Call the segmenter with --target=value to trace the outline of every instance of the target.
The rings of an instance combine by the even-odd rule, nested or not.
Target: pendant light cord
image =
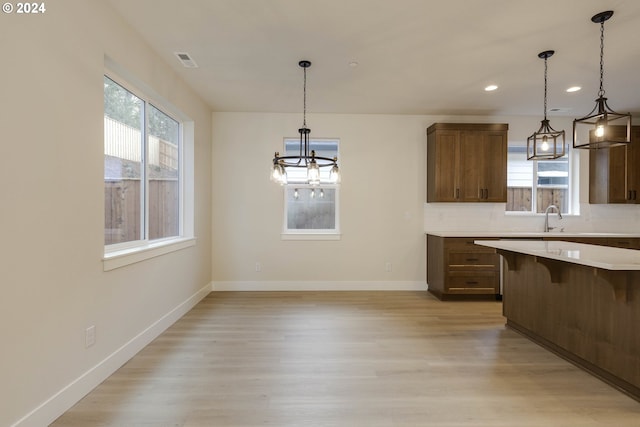
[[[547,58],[545,55],[544,62],[545,60],[544,77],[544,119],[546,122],[547,118]]]
[[[604,97],[605,92],[603,88],[604,63],[603,61],[604,49],[604,19],[601,23],[600,49],[600,86],[598,94],[599,97]]]
[[[303,127],[306,128],[306,67],[303,68],[304,74],[303,93]]]

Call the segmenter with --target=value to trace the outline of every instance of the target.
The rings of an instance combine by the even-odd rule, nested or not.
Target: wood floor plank
[[[640,404],[506,327],[499,302],[441,302],[424,292],[222,292],[210,294],[197,306],[55,422],[52,427],[126,427],[345,426],[390,427],[413,426],[463,427],[472,426],[563,426],[640,426]]]

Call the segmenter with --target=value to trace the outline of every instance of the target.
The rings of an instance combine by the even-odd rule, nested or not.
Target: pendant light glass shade
[[[339,169],[336,163],[332,168],[330,172],[330,177],[329,179],[332,184],[339,184],[341,179]],[[337,161],[337,157],[334,157],[334,160]]]
[[[312,156],[310,161],[307,166],[307,180],[310,185],[320,185],[320,170],[318,165],[315,159],[315,151],[312,151],[311,154]]]
[[[539,53],[538,57],[545,60],[544,79],[544,118],[539,129],[527,138],[527,160],[547,160],[559,158],[565,156],[565,130],[557,131],[551,127],[547,118],[547,59],[554,54],[553,49]]]
[[[595,23],[599,23],[601,27],[600,48],[600,86],[595,106],[589,114],[581,118],[573,120],[573,148],[579,148],[594,149],[605,148],[627,144],[631,141],[631,113],[618,113],[614,111],[609,107],[603,86],[604,66],[603,67],[604,41],[604,22],[608,20],[613,15],[613,11],[605,11],[595,15],[590,19]]]
[[[310,61],[302,60],[298,65],[303,68],[304,72],[303,124],[303,126],[298,130],[300,137],[299,151],[297,155],[289,155],[281,156],[277,151],[274,155],[271,176],[271,180],[282,185],[288,185],[287,168],[307,168],[307,183],[311,185],[319,185],[321,181],[321,177],[320,168],[331,167],[329,178],[332,183],[338,183],[340,180],[337,162],[337,157],[329,158],[330,157],[316,156],[315,150],[310,150],[310,145],[309,138],[310,130],[306,125],[306,71],[311,65]]]
[[[287,176],[286,171],[282,163],[274,160],[274,161],[271,173],[271,179],[272,181],[282,185],[287,183]],[[276,151],[275,156],[277,157],[280,155]]]

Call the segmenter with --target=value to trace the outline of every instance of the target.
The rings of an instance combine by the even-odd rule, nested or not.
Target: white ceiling
[[[253,112],[302,112],[302,72],[297,64],[302,58],[313,62],[307,73],[307,112],[409,114],[470,114],[543,115],[544,61],[537,56],[539,52],[552,49],[557,52],[548,61],[548,108],[562,111],[548,114],[578,117],[590,112],[598,93],[600,25],[591,22],[592,15],[605,10],[614,10],[614,16],[605,23],[604,87],[611,107],[618,112],[640,112],[640,0],[631,0],[219,0],[108,0],[142,36],[210,105],[214,111]],[[200,68],[186,69],[176,59],[173,52],[188,52]],[[491,82],[500,86],[496,92],[487,93],[482,89]],[[584,88],[576,93],[566,93],[565,89],[575,84]],[[349,66],[355,60],[358,67]]]

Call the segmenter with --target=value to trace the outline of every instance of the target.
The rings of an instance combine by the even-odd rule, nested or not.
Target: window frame
[[[149,176],[145,170],[144,181],[144,195],[140,197],[143,209],[141,213],[141,221],[144,227],[144,235],[142,239],[108,245],[104,243],[103,266],[104,271],[108,271],[195,245],[194,226],[194,202],[193,198],[194,178],[193,174],[194,156],[194,122],[176,107],[159,95],[152,89],[125,70],[109,58],[105,58],[105,67],[103,75],[133,94],[143,100],[145,109],[150,105],[179,123],[178,187],[178,235],[149,240],[149,196],[148,186]],[[144,148],[144,166],[146,169],[149,151],[148,130],[148,114],[145,110],[145,127],[143,134]],[[104,136],[102,142],[104,152]]]
[[[322,180],[318,185],[312,185],[301,182],[299,183],[289,183],[283,186],[283,222],[281,236],[282,240],[341,240],[340,213],[340,184],[330,183]],[[292,229],[288,228],[288,202],[287,191],[292,188],[307,189],[331,189],[335,191],[334,208],[335,206],[334,219],[335,228],[331,229]],[[311,137],[308,143],[321,142],[335,142],[337,146],[336,156],[339,156],[341,142],[340,138],[315,137]],[[283,138],[283,152],[287,154],[286,147],[288,142],[299,142],[299,138],[289,137]]]
[[[284,206],[283,225],[282,240],[339,240],[341,235],[340,228],[340,217],[339,213],[340,209],[340,184],[322,184],[314,186],[307,184],[289,184],[283,186],[284,196]],[[334,220],[335,227],[332,229],[292,229],[288,228],[288,198],[286,193],[290,188],[305,189],[331,189],[335,191],[334,206],[335,207]]]
[[[579,181],[575,173],[578,167],[576,154],[569,142],[566,154],[567,169],[567,212],[562,212],[562,215],[571,216],[579,216],[579,207],[577,202],[579,189]],[[505,215],[524,216],[543,216],[545,212],[537,212],[538,206],[537,207],[538,188],[546,186],[538,184],[538,164],[539,160],[525,160],[527,162],[532,162],[531,183],[531,211],[525,211],[505,210]],[[526,144],[513,141],[509,141],[508,148],[513,147],[524,148],[525,158],[526,159]],[[546,162],[552,162],[558,160],[540,160]],[[509,178],[509,174],[507,174],[507,181]],[[552,188],[552,186],[546,188]]]

